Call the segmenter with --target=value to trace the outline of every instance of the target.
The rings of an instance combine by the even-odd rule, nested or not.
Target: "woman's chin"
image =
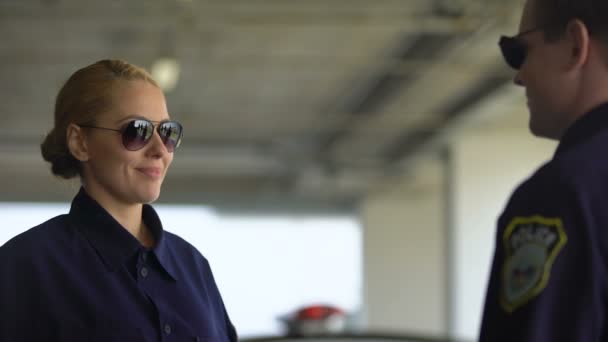
[[[138,194],[138,199],[140,203],[146,204],[151,203],[157,200],[160,195],[160,188],[156,189],[147,189],[144,191],[140,191]]]

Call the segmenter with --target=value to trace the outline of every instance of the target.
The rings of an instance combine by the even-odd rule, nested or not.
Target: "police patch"
[[[530,217],[516,217],[510,222],[505,231],[503,237],[505,256],[502,275],[501,304],[505,311],[512,312],[542,292],[547,285],[553,263],[558,254],[567,241],[567,237],[564,231],[562,221],[558,218],[547,218],[538,216]]]

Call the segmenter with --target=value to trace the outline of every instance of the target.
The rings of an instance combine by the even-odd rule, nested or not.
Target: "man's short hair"
[[[562,36],[569,22],[574,19],[580,19],[586,26],[591,35],[606,45],[608,45],[608,0],[528,0],[534,2],[533,11],[533,18],[537,27],[541,28],[544,33],[547,40],[555,40]]]

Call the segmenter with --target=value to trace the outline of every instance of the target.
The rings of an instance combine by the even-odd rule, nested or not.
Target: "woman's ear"
[[[68,148],[73,157],[82,162],[85,162],[89,160],[89,156],[86,139],[85,133],[83,129],[79,126],[72,123],[67,127],[66,136]]]

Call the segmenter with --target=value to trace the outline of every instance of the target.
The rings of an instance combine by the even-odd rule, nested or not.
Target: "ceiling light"
[[[180,66],[177,60],[170,58],[158,58],[153,64],[151,68],[151,72],[154,79],[164,91],[170,91],[175,88],[179,79],[180,70]]]

